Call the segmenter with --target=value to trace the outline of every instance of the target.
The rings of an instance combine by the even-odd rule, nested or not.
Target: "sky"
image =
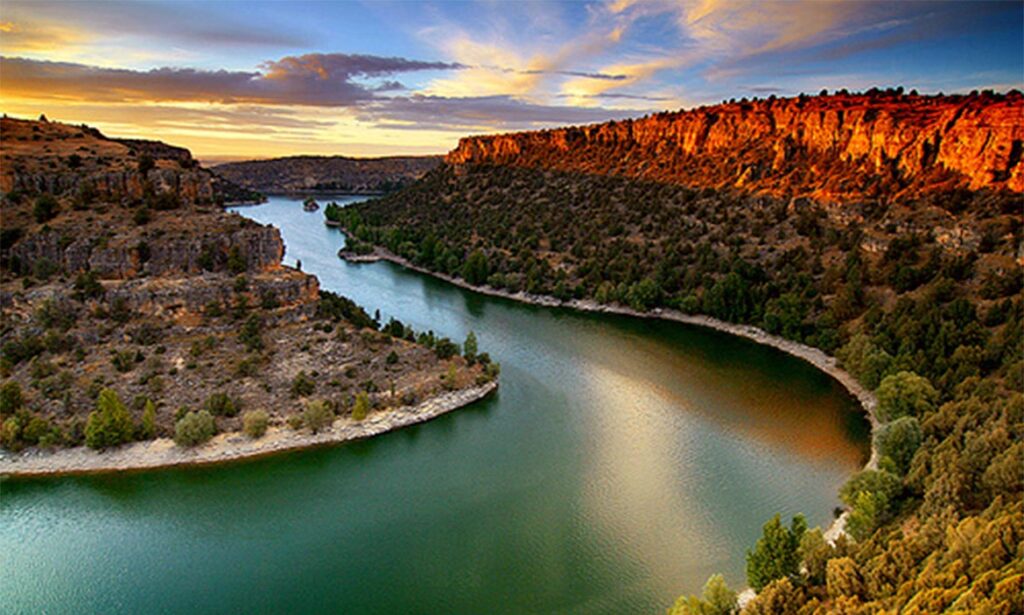
[[[613,0],[594,2],[463,1],[457,2],[134,1],[130,2],[5,0],[0,5],[0,111],[22,118],[46,114],[50,119],[94,125],[111,136],[152,138],[187,147],[201,160],[242,159],[301,154],[381,155],[442,153],[454,147],[461,136],[607,121],[747,97],[902,86],[928,93],[1024,87],[1024,2],[805,0]]]

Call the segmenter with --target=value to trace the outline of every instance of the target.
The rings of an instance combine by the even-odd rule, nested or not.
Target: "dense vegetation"
[[[746,612],[773,613],[838,611],[851,613],[960,611],[1006,613],[1024,611],[1024,506],[1021,501],[1024,460],[1024,386],[1022,277],[1013,253],[1021,242],[1020,197],[1014,194],[959,191],[933,194],[911,202],[868,201],[834,206],[607,177],[496,167],[441,168],[402,192],[330,213],[352,236],[357,251],[375,243],[420,266],[506,291],[625,305],[639,311],[665,307],[751,325],[834,354],[865,385],[878,391],[880,428],[875,436],[883,457],[878,469],[855,474],[839,494],[850,511],[846,536],[832,544],[796,519],[788,530],[775,518],[748,558],[748,582],[761,592]],[[674,613],[730,612],[720,604],[732,594],[715,578],[700,597],[681,598]]]

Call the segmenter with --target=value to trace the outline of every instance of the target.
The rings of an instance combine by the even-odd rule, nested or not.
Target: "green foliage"
[[[269,415],[263,410],[252,410],[244,413],[242,417],[243,425],[243,431],[250,437],[257,440],[265,434],[269,424]]]
[[[317,306],[317,317],[326,318],[337,322],[343,319],[359,328],[367,328],[376,329],[377,325],[364,309],[348,298],[336,294],[329,291],[320,290],[320,299]]]
[[[921,417],[933,410],[938,399],[938,393],[928,380],[912,372],[902,371],[885,377],[881,382],[876,392],[878,403],[876,411],[878,418],[884,422],[888,422],[904,416]]]
[[[6,417],[15,413],[23,407],[24,400],[20,384],[14,380],[6,380],[0,388],[0,417]]]
[[[108,388],[100,391],[97,401],[95,410],[89,414],[85,429],[85,441],[87,446],[96,449],[102,449],[118,445],[132,440],[135,434],[135,429],[131,416],[115,391]]]
[[[304,371],[300,371],[293,380],[291,386],[291,396],[296,398],[301,397],[305,397],[313,394],[316,389],[316,382]]]
[[[251,314],[239,331],[239,342],[243,344],[248,351],[253,352],[259,351],[264,348],[264,344],[261,333],[262,327],[262,322],[260,318],[257,314]]]
[[[137,166],[139,172],[144,175],[155,168],[155,160],[148,154],[143,154],[138,157]]]
[[[908,471],[912,458],[922,443],[923,435],[920,424],[916,418],[909,416],[905,416],[879,427],[874,437],[875,445],[882,457],[890,459],[899,473],[904,474]]]
[[[481,285],[486,282],[490,273],[490,268],[487,256],[482,250],[477,249],[470,253],[462,270],[462,276],[468,284],[477,285]]]
[[[884,350],[876,346],[869,337],[863,334],[855,334],[849,341],[837,354],[844,367],[864,385],[873,390],[877,388],[892,364],[892,357]]]
[[[668,615],[729,615],[738,612],[737,593],[729,589],[722,575],[717,574],[711,576],[704,585],[701,596],[684,596],[677,599],[675,603],[668,611]]]
[[[351,415],[354,420],[360,421],[366,418],[372,407],[369,397],[366,392],[360,392],[356,394]]]
[[[448,365],[448,367],[444,375],[442,375],[441,380],[442,386],[447,390],[455,390],[458,385],[458,375],[456,367],[454,363]]]
[[[313,400],[306,403],[303,413],[303,421],[305,425],[311,432],[315,434],[325,429],[330,427],[334,419],[334,414],[333,410],[328,402],[324,400]]]
[[[473,331],[470,331],[467,335],[466,339],[463,345],[463,356],[471,365],[476,362],[479,349],[477,337]]]
[[[88,271],[77,275],[74,285],[74,297],[80,301],[88,299],[97,299],[101,297],[105,294],[105,290],[98,280],[96,273],[92,271]]]
[[[188,412],[178,420],[175,426],[174,442],[178,445],[184,447],[194,447],[211,439],[216,433],[216,426],[214,418],[207,410],[201,410],[197,412]]]
[[[146,440],[154,438],[157,432],[156,417],[156,405],[152,400],[146,399],[140,425],[138,432],[138,439],[142,440]]]
[[[43,194],[36,198],[33,209],[33,217],[37,223],[44,223],[53,219],[58,213],[60,208],[58,203],[54,197],[48,194]]]
[[[846,525],[847,530],[856,540],[865,540],[883,523],[890,519],[894,511],[903,487],[899,477],[885,470],[864,470],[853,476],[840,490],[840,497],[851,510]]]
[[[798,573],[800,566],[800,545],[807,528],[806,521],[802,515],[798,515],[793,518],[789,529],[782,525],[779,514],[775,516],[764,525],[762,536],[757,542],[753,550],[747,552],[747,582],[758,592],[774,580],[785,578]]]
[[[437,340],[434,345],[434,351],[437,357],[442,360],[446,360],[458,355],[460,351],[459,346],[447,337],[444,337]]]
[[[234,274],[243,274],[247,269],[247,262],[245,257],[237,246],[231,246],[228,253],[227,264],[228,271]]]
[[[387,356],[385,361],[387,365],[396,365],[399,361],[399,356],[395,351],[391,351]]]
[[[240,402],[230,397],[228,394],[220,392],[212,394],[208,397],[204,405],[204,409],[214,416],[222,416],[233,417],[237,415],[241,406]]]

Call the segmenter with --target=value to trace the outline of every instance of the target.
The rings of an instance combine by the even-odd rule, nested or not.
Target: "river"
[[[830,523],[839,485],[866,460],[868,427],[855,401],[833,380],[796,358],[740,338],[688,325],[531,306],[470,292],[386,262],[350,265],[335,257],[344,235],[323,225],[322,212],[305,213],[298,198],[272,197],[268,203],[235,211],[281,229],[287,248],[285,260],[319,276],[322,287],[349,296],[369,310],[461,341],[473,329],[483,349],[502,365],[501,386],[496,396],[433,421],[363,442],[223,466],[104,476],[0,482],[0,611],[18,613],[301,612],[393,613],[661,613],[680,592],[697,592],[710,573],[722,572],[733,587],[744,585],[744,556],[770,515],[804,513],[812,525]]]

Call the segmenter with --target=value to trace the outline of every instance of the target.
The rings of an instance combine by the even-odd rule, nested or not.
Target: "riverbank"
[[[101,452],[83,446],[50,452],[36,449],[0,456],[0,475],[11,477],[34,477],[146,470],[180,466],[216,464],[267,456],[284,452],[331,445],[367,438],[426,421],[484,398],[498,388],[497,380],[483,385],[443,394],[416,405],[372,413],[362,421],[355,421],[350,418],[338,418],[330,428],[316,434],[296,431],[287,427],[271,427],[262,438],[253,439],[240,432],[219,434],[205,444],[189,449],[179,447],[169,438],[138,442]]]
[[[645,313],[624,306],[600,304],[594,301],[573,299],[564,301],[545,295],[535,295],[523,292],[514,293],[488,286],[474,286],[462,279],[428,270],[380,247],[375,247],[372,253],[359,255],[340,250],[338,256],[349,263],[368,263],[385,260],[472,291],[539,306],[567,308],[582,311],[623,315],[641,318],[658,319],[704,327],[745,338],[760,344],[772,347],[809,363],[835,380],[859,402],[870,423],[872,439],[869,458],[863,469],[878,469],[879,456],[873,437],[880,424],[875,413],[877,402],[876,396],[839,365],[837,359],[816,348],[771,334],[757,327],[726,322],[709,316],[687,314],[676,310],[657,308]],[[823,533],[827,541],[833,542],[844,534],[848,511],[844,511]]]

